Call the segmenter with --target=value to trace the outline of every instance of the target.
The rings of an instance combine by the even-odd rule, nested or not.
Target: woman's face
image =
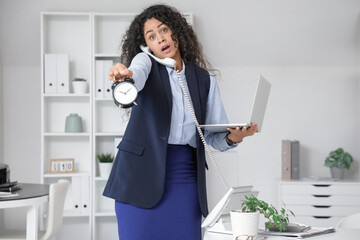
[[[180,58],[180,54],[178,49],[175,45],[174,41],[171,37],[172,33],[171,29],[166,25],[153,17],[145,22],[144,27],[144,35],[145,41],[147,45],[154,54],[157,57],[162,59],[167,57],[172,58],[176,60]]]

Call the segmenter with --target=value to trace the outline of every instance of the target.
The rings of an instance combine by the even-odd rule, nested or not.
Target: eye
[[[155,34],[154,36],[153,34],[149,36],[150,41],[151,40],[154,40],[155,38]]]
[[[163,28],[162,31],[162,33],[165,33],[169,30],[167,28]]]

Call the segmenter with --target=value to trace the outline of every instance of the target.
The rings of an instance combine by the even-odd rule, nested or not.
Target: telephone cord
[[[179,81],[183,94],[186,100],[191,114],[196,126],[196,128],[202,141],[206,151],[216,171],[226,190],[229,190],[229,187],[224,178],[219,168],[217,163],[214,159],[213,157],[210,149],[206,142],[203,132],[202,132],[200,127],[194,110],[189,96],[187,93],[186,89],[181,77],[179,70],[176,70],[176,71]]]

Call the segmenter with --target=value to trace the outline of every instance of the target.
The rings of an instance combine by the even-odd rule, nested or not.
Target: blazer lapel
[[[194,64],[188,63],[186,64],[185,73],[189,90],[191,98],[195,112],[198,122],[200,123],[202,122],[201,115],[201,105],[199,94],[199,89],[198,80],[196,76]]]
[[[165,66],[161,65],[162,64],[157,63],[159,68],[160,76],[161,80],[164,90],[167,100],[168,105],[170,112],[169,110],[170,114],[172,110],[172,93],[170,84],[169,79],[168,73]],[[155,60],[153,63],[154,64]]]

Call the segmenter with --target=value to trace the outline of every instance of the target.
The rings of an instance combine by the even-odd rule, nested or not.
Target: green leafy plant
[[[82,78],[74,78],[73,81],[86,81],[86,79]]]
[[[338,148],[337,150],[333,151],[330,152],[328,156],[325,160],[325,166],[330,167],[332,167],[345,168],[349,170],[351,164],[353,160],[352,156],[349,153],[345,152],[344,151],[342,148]]]
[[[268,229],[274,230],[285,231],[289,222],[289,214],[293,215],[291,216],[295,216],[295,215],[291,210],[287,209],[285,209],[285,205],[278,211],[274,206],[270,205],[264,201],[260,200],[251,194],[250,196],[245,196],[245,201],[242,202],[242,212],[258,212],[264,215],[264,217],[268,220],[265,224],[265,228]]]
[[[114,158],[111,153],[101,153],[103,154],[98,154],[97,157],[100,163],[112,163],[114,160]]]

